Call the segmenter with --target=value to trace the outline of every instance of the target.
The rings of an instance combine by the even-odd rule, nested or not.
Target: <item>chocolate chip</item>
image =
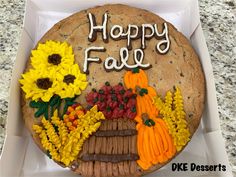
[[[191,112],[188,116],[190,117],[188,118],[192,118],[193,116],[193,114]]]
[[[49,78],[39,78],[41,79],[37,79],[36,84],[38,87],[38,88],[46,90],[50,88],[52,85],[52,83]]]
[[[51,54],[53,55],[49,55],[48,58],[48,63],[50,63],[54,65],[57,65],[61,63],[61,59],[62,57],[58,54]]]

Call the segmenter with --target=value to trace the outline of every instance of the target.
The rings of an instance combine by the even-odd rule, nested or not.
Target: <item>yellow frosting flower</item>
[[[77,128],[69,132],[66,127],[65,123],[58,117],[58,112],[56,109],[51,120],[47,120],[43,117],[41,121],[43,126],[37,125],[33,125],[33,130],[38,134],[40,139],[41,139],[41,143],[45,150],[47,150],[54,160],[64,163],[67,166],[69,166],[71,162],[75,160],[78,156],[86,139],[88,139],[90,135],[94,132],[96,132],[101,125],[101,120],[105,119],[103,113],[98,111],[97,104],[83,115],[79,116],[79,123]],[[57,131],[55,130],[55,126],[57,127]]]
[[[174,145],[175,145],[177,151],[180,151],[187,143],[190,139],[190,134],[187,121],[186,120],[183,104],[183,100],[182,95],[180,89],[177,86],[174,94],[172,94],[169,90],[167,93],[165,97],[165,101],[164,101],[159,97],[158,96],[154,98],[154,103],[155,105],[159,110],[162,115],[165,122],[174,141]]]
[[[86,75],[81,73],[78,65],[76,64],[72,65],[60,70],[57,74],[56,76],[59,82],[60,86],[61,89],[56,92],[56,94],[57,94],[62,98],[74,97],[76,95],[80,95],[82,90],[84,90],[87,86]]]
[[[24,74],[22,74],[22,79],[20,79],[20,83],[22,84],[22,89],[25,93],[26,95],[26,99],[31,98],[36,101],[40,98],[44,101],[46,102],[50,100],[50,99],[58,88],[58,83],[55,76],[55,70],[50,70],[48,71],[42,68],[40,70],[36,70],[32,69],[28,72]]]
[[[26,99],[30,98],[37,101],[40,97],[44,102],[48,102],[52,96],[56,94],[62,98],[71,98],[76,95],[80,95],[82,90],[86,88],[87,84],[86,79],[86,75],[81,73],[78,65],[74,63],[74,56],[73,52],[72,47],[65,42],[58,42],[49,40],[43,44],[39,44],[36,50],[32,50],[31,63],[34,69],[22,75],[23,79],[20,80],[23,90],[26,94]]]
[[[43,44],[39,44],[36,50],[32,50],[32,55],[31,60],[32,66],[36,69],[46,68],[49,70],[52,68],[54,68],[58,70],[60,70],[61,67],[69,66],[73,64],[74,62],[74,56],[73,52],[72,47],[65,42],[61,43],[62,42],[56,42],[50,40]]]
[[[68,137],[68,132],[70,131],[68,131],[66,126],[64,122],[61,120],[60,119],[58,116],[58,110],[55,110],[52,119],[51,117],[51,122],[58,127],[58,131],[60,138],[61,143],[63,146],[66,141]],[[38,131],[40,131],[39,129]]]

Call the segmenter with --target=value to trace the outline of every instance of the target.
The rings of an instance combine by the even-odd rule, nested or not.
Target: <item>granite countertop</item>
[[[223,136],[225,140],[225,144],[231,166],[236,177],[236,98],[235,100],[236,93],[236,40],[235,36],[236,22],[236,0],[199,0],[201,21],[212,62],[216,87],[219,113],[220,117],[220,122]],[[1,0],[0,3],[0,154],[5,136],[5,132],[7,112],[9,93],[9,88],[12,70],[16,56],[22,28],[25,6],[25,0]]]

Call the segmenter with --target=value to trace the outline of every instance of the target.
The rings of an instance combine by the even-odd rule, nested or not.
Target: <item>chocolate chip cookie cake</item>
[[[99,6],[81,11],[66,18],[56,24],[39,40],[36,46],[32,51],[21,79],[22,96],[21,97],[23,117],[27,128],[38,147],[51,159],[64,168],[70,168],[73,172],[86,177],[141,176],[159,169],[170,161],[183,150],[198,127],[204,107],[205,87],[205,79],[199,58],[190,44],[188,39],[181,34],[174,26],[157,15],[145,10],[119,4]]]

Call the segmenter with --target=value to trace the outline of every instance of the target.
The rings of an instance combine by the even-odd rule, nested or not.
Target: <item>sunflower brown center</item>
[[[39,78],[41,79],[37,79],[36,84],[38,87],[38,88],[46,90],[50,88],[52,85],[52,83],[49,78]]]
[[[63,82],[64,82],[69,85],[70,83],[74,83],[74,80],[77,78],[73,75],[69,74],[65,76],[64,77]]]
[[[57,65],[61,63],[61,57],[62,59],[61,55],[57,54],[51,54],[53,55],[49,55],[48,58],[48,63],[50,63],[54,65]]]

